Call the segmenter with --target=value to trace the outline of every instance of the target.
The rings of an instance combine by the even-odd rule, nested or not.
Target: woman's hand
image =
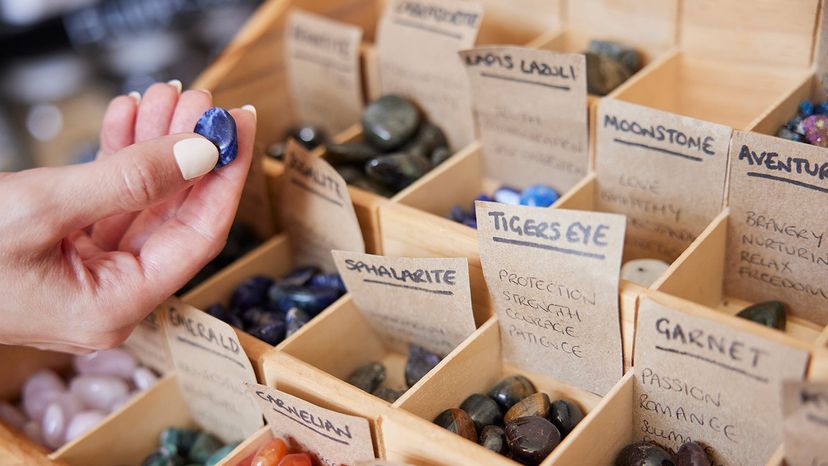
[[[93,163],[60,168],[42,168],[13,173],[0,173],[0,285],[6,290],[0,303],[0,343],[31,346],[75,353],[118,346],[147,314],[184,284],[222,249],[234,217],[251,161],[256,122],[255,109],[247,106],[230,111],[237,123],[239,146],[238,158],[228,166],[210,172],[218,154],[216,147],[192,131],[201,114],[213,105],[209,92],[196,90],[180,93],[181,83],[174,81],[151,86],[142,98],[136,94],[114,98],[107,109],[101,133],[101,152]]]

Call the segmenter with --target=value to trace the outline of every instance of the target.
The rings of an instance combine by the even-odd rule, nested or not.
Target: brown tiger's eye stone
[[[503,415],[499,406],[492,398],[486,395],[478,394],[473,394],[466,399],[460,406],[461,409],[467,412],[475,424],[478,431],[481,431],[485,426],[501,424],[503,419]]]
[[[536,416],[524,416],[516,419],[506,424],[505,430],[510,451],[514,459],[526,465],[537,465],[545,459],[560,442],[561,438],[560,434],[556,427],[544,417]]]
[[[537,392],[537,390],[532,382],[524,376],[517,375],[503,379],[494,386],[488,394],[491,397],[499,404],[504,412],[508,411],[515,404],[527,397]]]
[[[506,455],[509,453],[509,449],[506,434],[503,428],[495,425],[487,425],[481,431],[479,439],[479,444],[488,449],[502,455]]]
[[[544,393],[534,393],[512,406],[504,416],[504,422],[508,424],[510,422],[521,417],[532,416],[547,417],[550,406],[550,398]]]
[[[458,408],[451,408],[444,411],[435,418],[433,422],[438,425],[448,430],[472,441],[476,443],[478,440],[477,432],[474,423],[468,413]]]

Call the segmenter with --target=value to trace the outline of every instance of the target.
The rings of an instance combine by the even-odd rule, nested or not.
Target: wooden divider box
[[[618,99],[740,129],[748,129],[809,76],[819,0],[765,0],[749,3],[739,1],[687,0],[681,2],[679,18],[679,47],[655,62],[648,70],[625,83],[613,96]]]
[[[493,317],[458,348],[453,358],[427,376],[418,387],[394,406],[405,413],[388,414],[380,420],[380,428],[386,457],[391,460],[433,465],[514,465],[518,463],[484,448],[442,428],[430,422],[447,408],[457,408],[469,396],[476,393],[486,393],[503,378],[514,375],[523,375],[534,383],[539,392],[548,394],[551,400],[565,399],[574,402],[582,408],[586,416],[542,464],[554,464],[551,459],[557,451],[579,442],[584,426],[594,420],[594,412],[602,402],[602,397],[559,381],[551,377],[528,372],[505,362],[501,354],[500,328],[497,319]],[[411,420],[407,413],[416,415],[420,420]]]

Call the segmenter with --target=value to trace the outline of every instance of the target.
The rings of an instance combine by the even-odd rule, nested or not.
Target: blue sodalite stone
[[[809,100],[802,100],[799,105],[799,113],[804,117],[810,116],[814,114],[815,109],[814,108],[814,104]]]
[[[273,283],[271,278],[264,276],[255,276],[246,280],[239,285],[231,296],[230,303],[230,307],[238,311],[242,311],[261,304],[266,300],[268,290]]]
[[[456,205],[452,207],[449,218],[456,222],[462,223],[466,216],[466,211],[461,207]]]
[[[319,273],[321,274],[314,275],[307,285],[313,287],[325,287],[337,290],[338,291],[343,294],[347,292],[345,285],[341,277],[338,273],[329,273],[331,274]]]
[[[289,337],[296,332],[310,320],[310,317],[303,311],[297,308],[291,308],[286,314],[286,338]]]
[[[495,202],[495,198],[484,193],[476,197],[475,200],[478,201],[491,202]],[[472,204],[473,208],[474,206],[474,201]]]
[[[194,132],[203,136],[215,144],[219,151],[219,158],[215,168],[222,167],[232,162],[237,157],[238,149],[238,142],[237,129],[235,121],[229,112],[219,107],[212,107],[205,112],[198,121],[194,129]]]
[[[526,188],[520,195],[520,205],[542,207],[548,207],[558,200],[560,196],[558,192],[547,186],[538,184]]]
[[[254,327],[248,330],[249,333],[255,337],[271,345],[276,345],[282,341],[283,341],[286,335],[286,322],[282,319],[276,319],[271,322],[266,324]]]
[[[474,229],[477,229],[477,222],[475,217],[471,216],[466,216],[462,221],[463,224]]]
[[[243,324],[241,319],[236,315],[228,311],[220,304],[213,304],[206,309],[206,312],[212,316],[230,325],[241,329]]]
[[[828,115],[828,102],[823,102],[818,104],[815,108],[815,109],[814,113],[818,115]]]
[[[281,286],[305,286],[315,275],[319,273],[319,268],[312,266],[301,266],[294,269],[286,275],[276,281]]]
[[[502,186],[496,190],[493,197],[495,201],[501,203],[509,205],[519,205],[520,201],[521,195],[519,191],[513,188],[505,186]]]

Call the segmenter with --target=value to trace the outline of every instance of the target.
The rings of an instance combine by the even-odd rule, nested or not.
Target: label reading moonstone
[[[368,319],[374,329],[380,333],[388,344],[403,354],[407,353],[408,343],[413,343],[437,354],[446,355],[451,351],[475,330],[468,270],[468,260],[464,258],[407,258],[380,256],[339,251],[334,251],[333,255],[339,271],[356,306]]]
[[[710,447],[714,464],[765,464],[782,441],[781,382],[786,379],[801,379],[805,373],[808,356],[807,346],[782,343],[733,326],[733,320],[708,310],[674,309],[649,298],[643,298],[639,307],[635,347],[634,418],[635,439],[654,441],[675,451],[684,441],[692,439]]]
[[[499,320],[504,358],[521,368],[548,375],[598,394],[606,394],[623,374],[618,288],[625,224],[624,216],[612,214],[504,205],[477,201],[476,205],[480,254],[484,274]]]
[[[671,263],[698,237],[722,209],[727,165],[728,144],[731,132],[729,127],[682,116],[612,99],[601,99],[596,124],[596,144],[597,210],[627,214],[626,259],[655,258]]]

